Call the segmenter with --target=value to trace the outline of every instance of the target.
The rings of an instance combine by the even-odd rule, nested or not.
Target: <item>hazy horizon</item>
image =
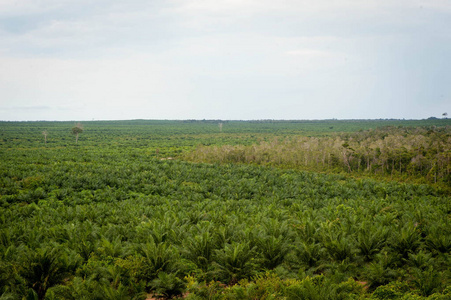
[[[76,119],[58,120],[0,120],[0,122],[76,122],[110,122],[133,121],[181,121],[204,122],[309,122],[338,121],[403,121],[424,121],[429,120],[432,118],[436,120],[450,120],[450,118],[444,117],[441,118],[432,116],[431,117],[419,119],[391,118],[385,118],[363,119],[356,118],[352,119],[339,119],[335,118],[331,119],[82,119],[74,120]]]
[[[152,120],[245,120],[406,119],[419,120],[434,117],[441,119],[444,112],[451,113],[451,2],[437,0],[425,1],[354,0],[326,1],[287,0],[279,2],[264,0],[223,0],[213,1],[191,0],[118,1],[58,0],[5,0],[0,3],[0,120],[14,121]]]

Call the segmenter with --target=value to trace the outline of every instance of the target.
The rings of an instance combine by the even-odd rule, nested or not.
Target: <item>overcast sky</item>
[[[419,119],[451,112],[451,0],[235,0],[130,0],[126,1],[88,0],[0,0],[0,120],[213,119],[361,119],[396,118]]]

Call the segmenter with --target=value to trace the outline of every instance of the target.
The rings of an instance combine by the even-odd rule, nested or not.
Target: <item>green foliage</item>
[[[59,247],[49,246],[43,248],[39,248],[35,250],[27,249],[23,254],[23,264],[19,272],[26,282],[27,286],[33,289],[36,293],[38,299],[44,299],[47,290],[51,287],[61,283],[68,278],[75,268],[77,262],[69,255],[63,252]]]
[[[238,280],[251,277],[255,274],[258,263],[255,258],[255,248],[251,248],[248,242],[239,243],[233,242],[230,244],[225,244],[225,248],[216,251],[216,256],[215,265],[218,269],[219,277],[222,281],[230,283],[236,283]]]
[[[399,257],[395,254],[384,252],[376,255],[376,260],[369,264],[366,270],[365,278],[368,280],[368,286],[373,289],[379,286],[387,284],[397,279],[399,271],[396,269],[396,265],[399,261]]]
[[[211,236],[210,232],[207,230],[203,230],[199,235],[192,236],[187,237],[186,241],[183,248],[183,252],[185,255],[185,257],[195,263],[198,268],[205,272],[208,270],[211,265],[214,253],[214,250],[219,249],[219,245],[216,243],[215,238]]]
[[[187,299],[284,299],[310,299],[314,300],[333,299],[357,299],[365,294],[363,287],[351,279],[336,285],[323,277],[325,276],[307,277],[301,280],[293,279],[281,279],[273,273],[265,273],[254,278],[253,281],[242,280],[235,285],[227,287],[222,286],[216,282],[198,284],[191,279],[188,287],[189,293]]]
[[[142,277],[145,281],[149,282],[156,278],[160,272],[173,272],[175,268],[175,263],[177,259],[175,250],[168,244],[164,242],[157,244],[152,240],[144,244],[139,245],[137,248],[137,254],[143,258],[141,268],[142,266]]]
[[[167,298],[172,298],[180,295],[184,292],[185,288],[185,282],[176,276],[176,274],[168,274],[164,272],[158,273],[158,277],[154,279],[151,283],[152,288],[156,294],[161,295]]]
[[[286,241],[283,236],[265,236],[263,237],[259,237],[257,242],[257,246],[263,257],[262,266],[268,269],[274,269],[284,261],[285,257],[289,252],[291,247],[289,245]]]
[[[370,261],[374,256],[382,250],[386,243],[389,232],[387,227],[378,227],[374,226],[371,222],[364,222],[361,227],[358,233],[357,238],[357,248],[360,252],[360,253],[366,261]]]
[[[404,282],[395,281],[391,283],[377,288],[372,295],[371,299],[398,299],[403,295],[409,292],[410,288],[408,284]]]
[[[444,227],[440,226],[432,227],[429,233],[426,238],[425,243],[427,247],[431,250],[435,252],[442,253],[451,253],[451,232],[450,227],[445,225]]]
[[[442,284],[441,279],[442,277],[440,273],[435,270],[432,265],[424,269],[415,268],[413,273],[414,277],[413,283],[418,289],[423,296],[428,296],[436,291],[440,290]]]
[[[348,142],[345,154],[353,172],[358,169],[356,142],[353,135],[334,136],[329,126],[343,133],[365,128],[387,125],[388,121],[348,122],[333,121],[313,122],[224,122],[223,133],[218,133],[217,122],[137,121],[116,122],[85,122],[90,134],[84,135],[82,144],[75,146],[68,132],[73,124],[66,122],[0,123],[0,298],[6,299],[145,299],[147,294],[171,298],[189,291],[189,299],[364,299],[390,289],[390,284],[399,280],[409,286],[403,297],[440,299],[449,294],[450,272],[450,236],[449,215],[451,208],[449,193],[429,185],[406,184],[352,178],[338,174],[322,174],[267,166],[194,163],[177,159],[201,145],[228,146],[235,159],[242,160],[248,146],[258,143],[268,146],[261,159],[268,159],[264,164],[282,165],[271,160],[273,149],[299,139],[310,144],[309,163],[322,164],[320,153],[312,150],[321,145],[320,136]],[[446,149],[433,138],[446,136],[439,127],[421,139],[421,128],[415,137],[423,141],[424,149],[413,149],[425,157],[422,164],[433,160],[432,148],[443,154]],[[46,145],[41,141],[44,128],[52,134]],[[386,149],[382,143],[374,153],[384,158]],[[383,130],[373,135],[386,134],[384,141],[389,142],[392,131]],[[334,168],[338,168],[344,155],[335,157]],[[405,129],[406,141],[414,129]],[[296,154],[281,151],[279,156]],[[450,121],[440,120],[436,126]],[[401,165],[408,162],[402,158]]]
[[[415,225],[413,224],[405,224],[400,230],[393,233],[392,238],[389,245],[398,253],[400,254],[403,259],[407,259],[408,255],[415,252],[420,247],[421,243],[421,237]]]

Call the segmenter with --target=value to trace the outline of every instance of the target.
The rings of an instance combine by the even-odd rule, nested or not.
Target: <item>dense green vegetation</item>
[[[297,139],[347,139],[350,148],[354,149],[355,135],[363,135],[371,128],[390,126],[424,127],[428,129],[395,129],[386,136],[404,131],[408,141],[415,133],[427,140],[440,134],[438,154],[449,153],[448,120],[402,121],[389,120],[383,121],[225,122],[220,134],[217,121],[141,121],[84,122],[76,144],[72,122],[0,122],[0,299],[145,299],[148,293],[166,297],[183,295],[188,299],[444,299],[450,298],[451,198],[447,190],[432,185],[379,181],[366,177],[363,169],[358,180],[343,174],[321,174],[301,170],[297,167],[247,164],[190,162],[181,160],[206,147],[259,147],[278,138],[278,145],[284,145],[283,140],[292,141],[295,148]],[[424,142],[425,159],[429,159],[430,142]],[[436,180],[443,185],[450,184],[443,175]],[[402,176],[389,168],[384,175]],[[422,177],[413,170],[411,176]]]

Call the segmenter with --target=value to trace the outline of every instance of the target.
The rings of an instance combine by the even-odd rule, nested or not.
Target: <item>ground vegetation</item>
[[[350,159],[351,172],[360,172],[354,179],[343,165],[325,174],[302,168],[242,161],[187,161],[187,157],[206,147],[257,147],[275,142],[275,147],[302,145],[308,139],[338,139],[349,144],[345,149],[357,147],[358,140],[355,136],[373,134],[380,139],[389,126],[395,127],[384,139],[404,133],[407,141],[424,135],[424,158],[443,152],[450,146],[443,140],[449,120],[443,119],[419,121],[380,120],[376,121],[254,122],[223,121],[222,132],[218,132],[218,121],[128,121],[84,122],[83,142],[73,143],[70,122],[0,122],[0,299],[145,299],[149,297],[200,299],[446,299],[450,298],[451,200],[443,175],[423,183],[399,182],[398,163],[391,174],[391,161],[387,160],[384,181],[368,176]],[[43,129],[52,133],[46,144],[42,140]],[[427,176],[414,168],[411,176]],[[380,167],[374,166],[369,173],[380,172]],[[402,165],[400,170],[407,173],[410,167]]]

